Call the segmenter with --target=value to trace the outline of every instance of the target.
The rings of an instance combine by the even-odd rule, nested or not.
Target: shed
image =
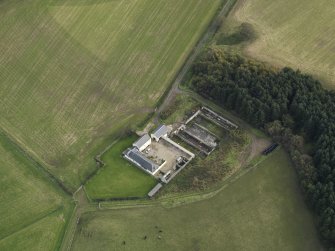
[[[163,185],[160,183],[158,183],[148,194],[148,195],[150,198],[154,196],[162,187]]]

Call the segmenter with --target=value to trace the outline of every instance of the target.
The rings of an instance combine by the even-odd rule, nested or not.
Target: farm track
[[[177,75],[167,96],[158,110],[158,114],[170,101],[172,96],[180,92],[179,85],[187,72],[191,68],[192,63],[203,47],[213,35],[215,31],[215,23],[213,22],[203,35],[203,36],[191,53],[181,70]],[[44,160],[41,163],[30,153],[25,150],[25,145],[27,145],[27,140],[21,135],[16,134],[15,129],[11,129],[10,134],[6,135],[19,152],[29,159],[41,171],[58,187],[60,187],[69,195],[68,187],[64,187],[62,182],[58,180],[59,174],[50,171],[50,166],[46,169]],[[76,229],[77,220],[82,213],[105,209],[94,203],[87,202],[83,204],[79,203],[73,212],[72,216],[67,225],[61,246],[61,250],[69,250],[71,246]],[[51,101],[58,104],[53,108],[51,114],[63,108],[66,103],[74,103],[72,95],[80,95],[84,94],[82,90],[71,89],[66,93],[61,89],[66,88],[65,81],[73,81],[65,74],[62,84],[56,88],[62,91],[54,96],[50,96]],[[138,56],[134,55],[130,58],[126,55],[137,49],[137,43],[131,43],[119,58],[115,65],[124,65],[124,61],[128,60],[127,67],[131,67],[135,77],[141,82],[145,82],[144,76],[137,75],[143,70],[141,65],[136,63],[138,60]],[[110,48],[105,48],[105,50],[95,55],[89,53],[93,63],[89,65],[90,69],[86,67],[87,71],[80,73],[74,81],[77,83],[80,79],[87,78],[87,74],[100,74],[108,68],[103,62],[102,58]],[[47,137],[47,132],[41,134],[35,134],[34,139],[38,144],[32,144],[32,152],[42,146],[43,150],[43,155],[54,155],[56,151],[63,151],[62,141],[54,141],[51,138],[47,145],[43,147],[43,138]],[[160,57],[160,61],[155,63],[152,72],[158,71],[163,65],[170,64],[170,55],[180,41],[177,37],[183,36],[181,29],[176,35],[172,30],[169,36],[174,39],[166,42],[170,45]],[[47,71],[40,78],[36,75],[39,70],[39,65],[43,64],[43,57],[39,57],[30,70],[24,67],[21,72],[31,71],[31,78],[36,80],[35,87],[39,88],[38,83],[47,79],[47,76],[51,74],[64,74],[64,69],[58,68],[54,68],[53,72]],[[100,118],[102,115],[101,111],[109,106],[105,104],[100,104],[91,111],[87,111],[87,104],[85,104],[76,122],[71,121],[65,126],[71,130],[79,128],[80,121],[86,120],[85,113],[89,113],[95,118]],[[184,196],[178,200],[177,196],[173,198],[175,206],[183,203],[205,199],[215,195],[218,191],[212,193]],[[14,88],[11,92],[13,95],[9,103],[4,103],[3,107],[6,114],[12,113],[11,109],[9,104],[17,98],[24,100],[27,93],[21,91],[14,95],[16,90]],[[217,18],[220,18],[228,13],[235,0],[228,0],[219,13]],[[147,92],[149,85],[143,85],[130,88],[130,93],[140,93]],[[58,112],[53,115],[56,122],[65,119],[71,119],[69,114]],[[56,65],[69,51],[69,48],[63,47],[60,52],[55,58]],[[57,47],[57,39],[53,39],[43,48],[50,52]],[[78,141],[77,135],[69,135],[64,142],[71,143]],[[149,31],[153,32],[159,28],[155,22],[150,23],[150,18],[147,18],[147,24],[152,26]],[[133,108],[140,112],[151,112],[152,108],[145,106],[140,107]],[[20,229],[5,236],[6,238],[30,226],[38,221],[37,219]],[[185,57],[185,51],[178,61],[173,63],[175,68],[181,65]],[[71,31],[74,37],[82,35],[82,31],[79,29]],[[64,93],[66,97],[63,102],[57,103],[57,96],[61,95]],[[5,70],[5,79],[9,80],[10,76],[8,72],[15,69],[10,67]],[[120,86],[113,85],[112,92],[121,93]],[[191,23],[196,15],[192,13],[186,21],[186,23]],[[95,98],[90,98],[79,102],[85,102],[91,105]],[[48,19],[45,25],[50,26],[54,26],[54,20]],[[129,110],[116,106],[114,110],[125,112]],[[114,33],[110,33],[105,43],[114,36],[121,35]],[[121,78],[122,71],[118,71],[113,79]],[[6,123],[1,123],[0,126],[4,130],[9,128]],[[122,17],[127,19],[127,15],[132,15],[130,9],[126,9],[127,14]],[[40,220],[60,209],[59,208],[44,215]],[[171,201],[167,198],[163,204],[168,207]],[[125,207],[138,207],[138,204],[135,202]],[[169,76],[165,81],[173,79],[171,73],[164,72]],[[91,131],[84,128],[82,128],[78,131],[87,133]],[[43,107],[43,100],[36,100],[37,104]],[[168,20],[174,18],[171,16],[165,20],[165,25],[169,25]],[[121,33],[128,27],[124,26],[117,31]],[[8,49],[12,52],[15,48],[13,43]],[[14,141],[10,135],[16,135],[19,137]],[[107,77],[102,74],[98,81],[105,79]],[[140,39],[139,34],[133,39],[136,41]],[[188,38],[195,44],[195,37]],[[73,8],[71,15],[79,10]],[[88,50],[81,45],[77,43],[81,49]],[[73,70],[76,65],[76,63],[69,67]],[[35,89],[34,92],[38,93],[41,90]],[[153,19],[156,11],[152,11]],[[60,35],[61,29],[55,34]],[[106,90],[106,84],[101,90]],[[59,128],[55,128],[58,133],[60,133]],[[43,19],[41,12],[38,16]],[[92,15],[96,10],[92,8]],[[40,27],[35,30],[37,34]],[[61,13],[62,16],[69,13]],[[20,79],[12,79],[13,82]],[[30,53],[29,57],[35,56]],[[25,47],[31,46],[28,43]],[[100,91],[96,95],[101,95]],[[17,105],[19,110],[20,104]],[[38,152],[39,156],[42,153]],[[152,203],[150,206],[156,204]],[[90,13],[85,15],[91,15]]]
[[[157,206],[161,206],[165,208],[172,208],[188,204],[193,203],[212,198],[220,192],[227,188],[232,184],[243,176],[250,172],[255,171],[261,163],[267,159],[270,155],[269,156],[260,158],[253,165],[249,166],[245,166],[241,168],[236,172],[232,175],[228,177],[211,189],[201,192],[192,193],[188,193],[180,195],[171,195],[151,201],[145,200],[135,200],[91,203],[89,201],[80,199],[82,200],[78,203],[82,205],[78,207],[77,212],[73,216],[71,220],[72,226],[68,227],[72,230],[67,232],[68,236],[63,239],[67,241],[62,244],[62,250],[71,250],[71,246],[73,242],[74,236],[70,236],[75,234],[76,230],[77,220],[81,215],[89,212],[111,210],[115,210],[137,208],[150,207]],[[85,193],[83,189],[78,190],[79,197],[85,197]],[[250,153],[247,149],[246,151],[251,155],[251,151]],[[246,156],[248,160],[250,156]],[[259,152],[261,149],[258,149]],[[253,139],[254,141],[257,139]],[[253,143],[257,144],[256,142]]]
[[[161,198],[160,198],[153,202],[148,202],[146,203],[142,201],[136,202],[138,201],[124,203],[120,202],[107,202],[99,203],[99,210],[125,209],[132,208],[138,208],[156,206],[162,206],[165,208],[172,208],[187,204],[193,203],[211,198],[218,194],[220,192],[227,188],[236,181],[243,176],[252,171],[255,171],[260,164],[267,159],[270,155],[265,158],[262,158],[250,167],[246,167],[242,168],[237,172],[223,180],[220,184],[209,190],[202,192],[192,193],[188,193],[180,195],[171,195]]]
[[[211,191],[207,191],[202,193],[197,193],[173,196],[162,198],[152,202],[144,201],[111,202],[105,202],[97,204],[92,203],[82,207],[81,213],[90,212],[97,210],[101,211],[106,210],[124,209],[133,208],[139,208],[155,206],[162,206],[166,208],[170,208],[210,198],[223,190],[240,178],[246,174],[257,169],[262,162],[268,158],[266,157],[260,159],[250,167],[242,169],[222,182],[220,185]],[[192,96],[197,96],[187,90],[181,90],[179,87],[186,74],[189,70],[195,58],[201,51],[203,47],[209,40],[214,33],[212,29],[215,27],[212,25],[201,39],[175,79],[169,91],[164,98],[164,100],[155,113],[154,121],[157,125],[160,112],[166,108],[177,94],[183,93]],[[243,164],[245,164],[259,154],[259,149],[270,142],[267,140],[263,140],[257,141],[257,139],[253,137],[249,154]],[[223,16],[227,14],[226,12],[232,6],[228,6],[234,1],[228,1],[218,16]],[[67,249],[70,250],[73,239]]]
[[[147,207],[159,205],[170,208],[211,198],[234,182],[238,179],[251,171],[255,170],[264,159],[260,159],[259,162],[248,168],[243,168],[238,172],[228,178],[213,190],[202,193],[197,193],[174,196],[163,198],[153,202],[132,201],[123,203],[121,202],[111,202],[98,204],[83,200],[79,201],[68,224],[63,241],[61,245],[61,250],[70,250],[74,239],[74,235],[76,231],[77,219],[79,219],[82,213],[95,211],[115,209],[132,208]],[[158,124],[158,117],[160,112],[166,108],[176,94],[183,93],[193,96],[196,96],[188,90],[181,90],[179,86],[190,68],[193,62],[202,49],[215,33],[215,24],[212,23],[194,49],[177,75],[171,87],[164,100],[157,110],[154,119]],[[103,62],[107,58],[104,58],[107,53],[108,48],[90,56],[96,57],[97,63],[93,66],[94,70],[94,74],[101,73],[102,75],[99,80],[106,78],[102,72],[108,68]],[[136,64],[138,61],[138,55],[133,55],[133,57],[128,57],[131,60],[127,67],[131,68],[136,78],[140,76],[137,74],[143,70],[142,65]],[[168,63],[168,58],[169,54],[173,53],[171,46],[161,57],[160,61],[152,68],[156,72],[161,66]],[[226,16],[236,0],[228,0],[218,15],[219,18]],[[131,93],[145,93],[150,89],[150,85],[144,85],[131,88]],[[99,110],[106,108],[105,104],[99,104],[94,111],[89,111],[95,119],[103,116]],[[42,168],[44,167],[19,145],[15,144],[26,157]],[[127,58],[127,55],[136,48],[129,46],[124,54],[119,59],[117,63],[121,65]],[[135,113],[151,112],[152,108],[143,105],[143,107],[138,107],[132,108]],[[48,175],[58,186],[62,186],[57,177],[58,174],[52,174],[46,169]],[[60,209],[58,208],[48,214],[17,231],[18,232],[26,228]],[[119,36],[113,31],[108,37],[102,47],[108,47],[107,42],[114,36]],[[75,136],[69,135],[65,141],[71,144],[77,140]],[[114,86],[110,91],[118,93],[122,93],[122,88],[119,86]],[[115,109],[119,112],[127,112],[128,110],[117,105]],[[257,143],[252,146],[251,154],[255,154]],[[121,72],[117,72],[115,76],[119,79],[123,77]],[[78,132],[88,132],[92,129],[82,128]],[[76,129],[79,124],[71,124],[70,129]],[[79,117],[79,121],[85,121],[84,113]],[[62,142],[56,142],[60,143],[55,147],[60,149],[63,147]],[[73,36],[80,36],[80,31],[76,30]],[[0,241],[16,233],[17,232],[13,232],[0,240]],[[171,43],[175,45],[179,41],[175,38]],[[149,30],[153,31],[157,29],[154,24]],[[62,117],[63,115],[56,114],[56,118]],[[106,85],[101,89],[105,90],[109,87]],[[79,193],[85,194],[84,190],[79,190]],[[60,74],[63,72],[59,69],[55,69]],[[124,26],[118,32],[128,28]],[[144,77],[138,78],[144,83]],[[53,155],[55,152],[44,152]],[[75,80],[79,82],[81,75]],[[38,135],[40,141],[43,135]],[[68,193],[67,188],[61,187]],[[127,9],[129,16],[131,10]],[[135,37],[135,41],[141,38]],[[182,35],[180,32],[176,37]],[[177,65],[183,61],[179,60]],[[25,96],[21,94],[21,99]],[[113,101],[118,98],[113,97]],[[54,108],[59,110],[59,106]],[[50,149],[45,149],[45,151],[50,151]],[[87,101],[93,102],[91,99]],[[153,10],[152,15],[155,15]],[[33,68],[34,72],[37,69]],[[186,20],[190,22],[193,20]],[[50,45],[51,47],[56,45]],[[66,118],[69,118],[67,114]]]
[[[66,185],[67,189],[73,192],[95,168],[92,157],[103,148],[106,138],[119,133],[119,129],[130,126],[142,120],[159,99],[211,20],[221,0],[173,0],[105,1],[83,5],[75,1],[70,5],[49,1],[37,0],[32,11],[28,2],[17,6],[14,2],[6,1],[0,15],[4,23],[0,28],[0,44],[7,45],[0,48],[1,55],[0,78],[1,89],[0,100],[0,112],[2,116],[0,127],[11,135],[42,162],[43,166]],[[6,9],[14,9],[17,19],[12,20],[12,14]]]
[[[227,16],[229,12],[236,2],[238,0],[228,0],[221,10],[217,16],[213,21],[201,39],[195,47],[185,63],[177,75],[170,89],[167,94],[164,98],[164,100],[157,110],[154,121],[157,125],[159,123],[158,120],[160,114],[171,102],[176,95],[185,92],[179,88],[180,85],[185,78],[186,75],[190,70],[193,63],[197,57],[201,52],[206,44],[207,44],[217,31],[217,26],[216,21],[221,19]]]
[[[189,71],[192,64],[203,48],[204,46],[215,33],[216,29],[215,21],[219,18],[221,18],[227,15],[237,0],[228,0],[222,7],[222,8],[218,14],[213,20],[209,27],[207,28],[199,42],[195,46],[180,70],[176,76],[167,94],[162,97],[163,101],[155,112],[154,118],[154,122],[158,124],[158,117],[160,113],[171,101],[175,95],[182,92],[178,87],[188,71]],[[64,237],[61,250],[71,250],[72,244],[76,230],[77,220],[83,212],[98,210],[103,210],[100,203],[98,204],[93,204],[89,202],[85,202],[84,205],[78,207],[70,220],[71,226],[67,227],[72,231],[67,231]],[[138,205],[137,202],[132,202],[130,206],[129,204],[126,206],[122,205],[121,207],[126,208],[132,207],[147,206],[153,206],[158,204],[154,202],[146,203],[141,202]],[[213,196],[219,192],[219,190],[215,190],[215,191],[208,194],[196,195],[191,195],[194,197],[193,200],[202,200]],[[85,192],[82,188],[78,192]],[[120,209],[120,205],[116,207]],[[181,203],[185,203],[185,201]]]

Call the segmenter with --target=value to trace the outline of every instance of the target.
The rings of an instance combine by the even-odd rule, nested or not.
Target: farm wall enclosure
[[[154,109],[155,105],[173,79],[176,73],[214,16],[222,0],[171,0],[101,1],[60,0],[10,1],[6,0],[0,2],[0,73],[0,112],[1,116],[0,129],[11,136],[70,189],[74,191],[89,173],[94,170],[93,156],[102,147],[104,139],[130,124],[134,124]]]

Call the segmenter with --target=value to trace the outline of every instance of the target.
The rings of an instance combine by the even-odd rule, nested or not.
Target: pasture
[[[42,251],[49,250],[51,251],[59,249],[61,239],[59,239],[64,231],[64,216],[62,212],[56,212],[52,215],[48,216],[33,224],[6,238],[0,241],[0,250],[25,250]]]
[[[69,201],[59,189],[50,183],[32,163],[27,159],[0,133],[0,189],[1,193],[0,200],[0,250],[53,250],[60,245],[68,217],[71,212],[72,207]]]
[[[85,186],[88,196],[92,199],[106,199],[115,198],[138,197],[145,197],[150,190],[154,187],[157,181],[151,176],[130,163],[122,157],[122,152],[127,148],[131,146],[137,139],[137,136],[128,137],[119,141],[101,157],[106,166],[99,170],[97,174],[92,178],[88,182]]]
[[[283,150],[279,149],[262,162],[257,168],[245,174],[214,197],[207,200],[170,208],[166,208],[156,205],[151,207],[104,211],[87,213],[81,218],[73,245],[73,250],[106,250],[112,247],[116,250],[263,250],[309,251],[321,250],[312,218],[304,203],[299,190],[296,176],[291,163],[287,155]]]
[[[1,116],[0,128],[12,137],[70,189],[74,191],[95,168],[93,157],[106,145],[106,141],[121,133],[124,128],[134,125],[154,109],[155,105],[168,87],[188,55],[214,16],[223,0],[139,0],[133,1],[111,0],[84,1],[80,0],[51,0],[17,1],[4,0],[0,2],[0,112]]]
[[[258,34],[258,39],[254,42],[247,46],[245,50],[247,54],[260,60],[272,63],[281,67],[288,66],[295,68],[314,75],[324,82],[327,87],[334,88],[335,82],[335,46],[334,42],[335,38],[335,2],[332,0],[307,0],[303,1],[299,0],[287,0],[275,1],[261,0],[249,1],[241,0],[237,5],[235,11],[231,13],[231,18],[240,22],[244,22],[251,23]]]

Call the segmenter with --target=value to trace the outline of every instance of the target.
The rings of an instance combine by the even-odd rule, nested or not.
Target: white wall
[[[146,148],[151,144],[151,139],[150,139],[138,150],[142,151]]]

